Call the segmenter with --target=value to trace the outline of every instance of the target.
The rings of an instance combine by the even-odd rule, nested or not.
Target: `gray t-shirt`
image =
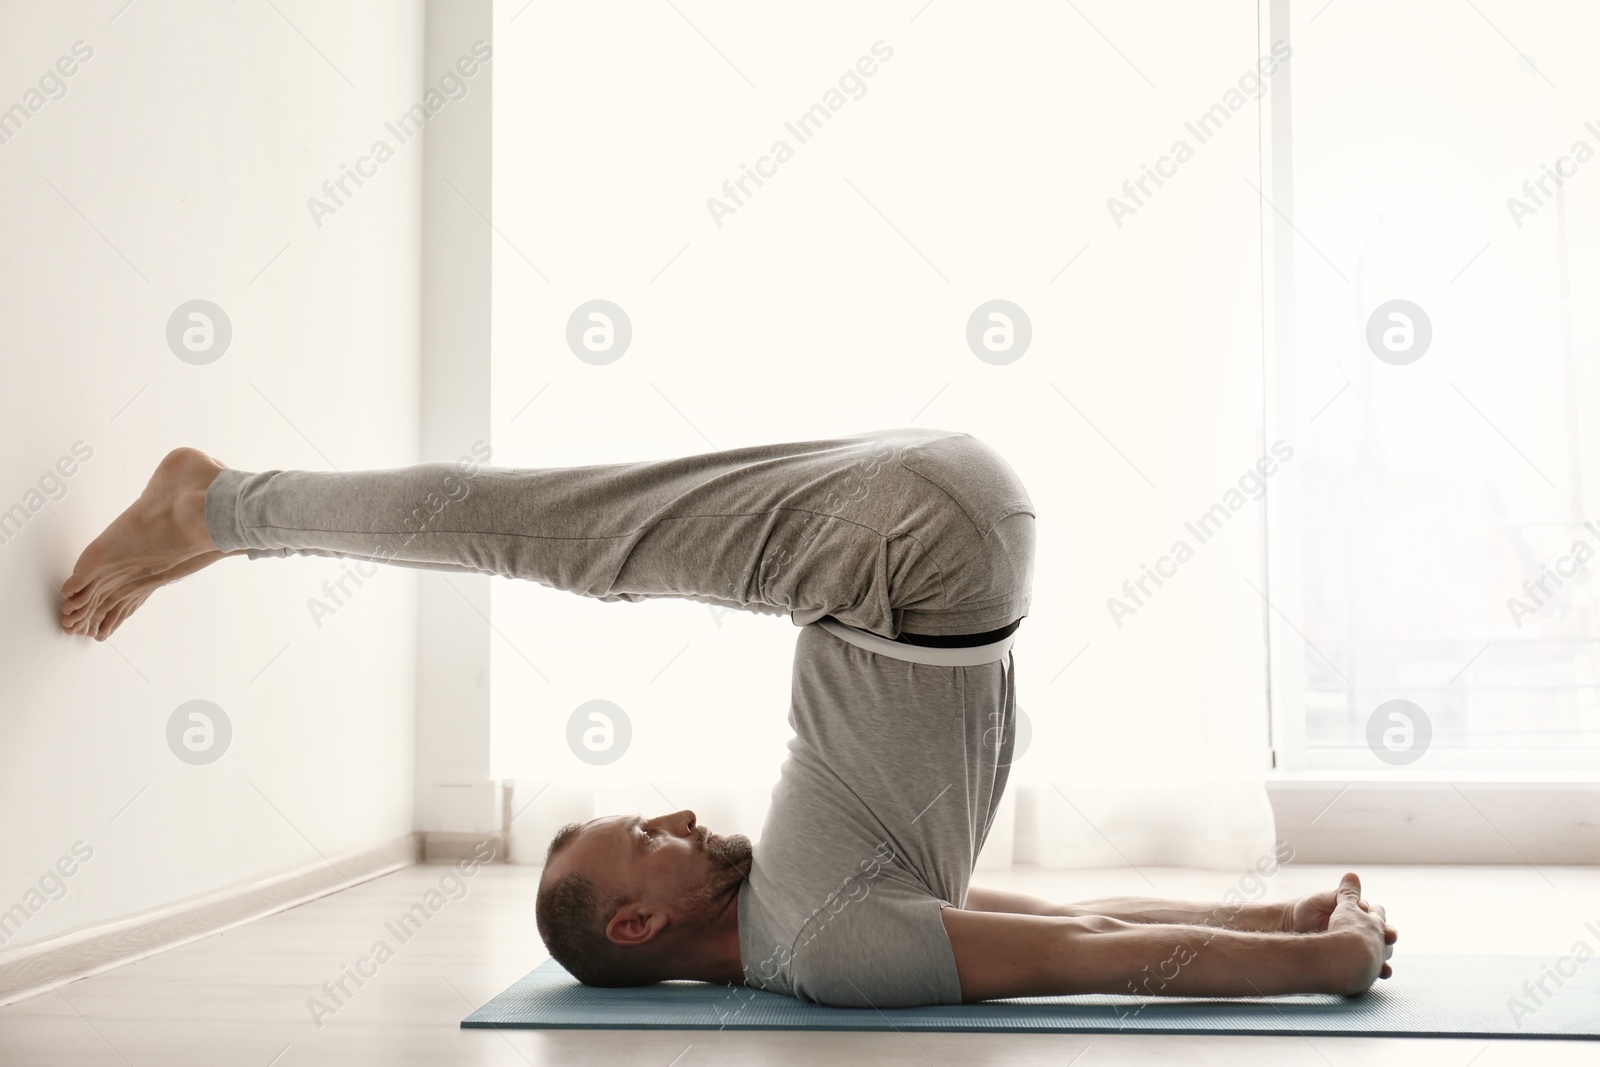
[[[961,991],[954,956],[939,913],[945,906],[963,906],[973,865],[985,841],[1008,776],[1015,730],[1015,695],[1010,637],[982,649],[912,648],[827,620],[801,628],[794,661],[790,723],[794,731],[747,879],[738,896],[739,944],[747,985],[830,1005],[876,1007],[961,1003]]]

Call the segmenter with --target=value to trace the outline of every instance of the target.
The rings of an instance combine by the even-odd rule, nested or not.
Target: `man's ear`
[[[606,935],[612,943],[622,945],[637,945],[647,943],[667,928],[670,921],[664,913],[650,910],[646,905],[630,904],[619,908],[607,924]]]

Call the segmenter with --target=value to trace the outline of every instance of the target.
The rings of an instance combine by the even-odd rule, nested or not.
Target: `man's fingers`
[[[1392,945],[1397,941],[1397,930],[1391,926],[1386,925],[1384,929],[1385,939],[1386,943]]]
[[[1352,871],[1343,876],[1336,891],[1336,895],[1340,903],[1355,907],[1361,899],[1361,887],[1359,877]]]
[[[1391,977],[1393,972],[1391,966],[1385,962],[1379,974],[1379,978],[1383,979],[1387,979]]]

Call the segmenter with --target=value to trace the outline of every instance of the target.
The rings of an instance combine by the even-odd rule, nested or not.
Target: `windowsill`
[[[1454,768],[1417,769],[1396,767],[1377,770],[1366,768],[1321,768],[1296,770],[1272,769],[1266,772],[1265,779],[1269,785],[1381,784],[1400,787],[1426,784],[1473,783],[1542,786],[1600,786],[1600,769],[1564,768],[1558,769]]]
[[[1395,768],[1387,774],[1366,769],[1268,772],[1267,789],[1278,838],[1290,844],[1302,862],[1591,864],[1600,858],[1600,843],[1593,828],[1600,823],[1600,775],[1581,771],[1479,769],[1416,771]]]
[[[1382,762],[1364,746],[1307,748],[1294,752],[1277,751],[1278,766],[1266,769],[1266,781],[1289,783],[1377,783],[1396,784],[1467,782],[1552,785],[1600,783],[1600,750],[1577,748],[1532,748],[1462,749],[1434,747],[1410,765],[1392,765]]]

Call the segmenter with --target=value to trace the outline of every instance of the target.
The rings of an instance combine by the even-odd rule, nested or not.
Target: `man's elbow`
[[[1127,981],[1127,950],[1126,935],[1137,925],[1104,915],[1085,915],[1060,920],[1054,932],[1053,944],[1042,973],[1036,976],[1039,985],[1051,994],[1126,993],[1131,989]]]
[[[1112,933],[1132,928],[1133,924],[1106,915],[1082,915],[1070,919],[1069,933],[1094,934],[1103,934]]]
[[[979,915],[952,908],[942,911],[961,982],[963,1000],[968,1002],[1008,997],[1127,991],[1127,981],[1115,982],[1118,977],[1126,978],[1126,939],[1135,925],[1104,916],[1048,917],[1013,915]]]

